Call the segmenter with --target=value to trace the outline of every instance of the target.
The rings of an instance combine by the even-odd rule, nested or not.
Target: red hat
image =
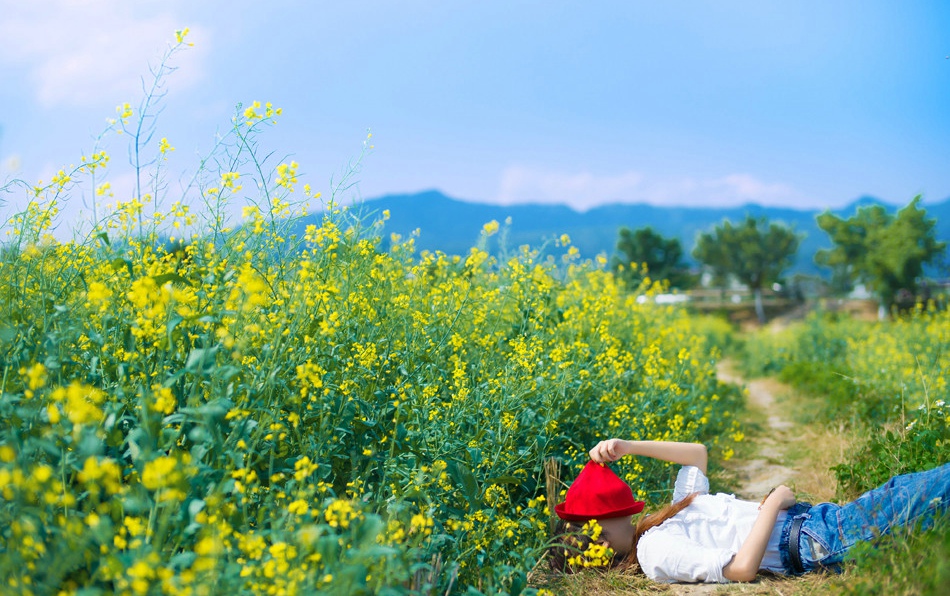
[[[607,519],[636,514],[643,510],[644,502],[634,500],[632,489],[607,466],[590,460],[569,488],[564,502],[555,506],[555,513],[562,519],[568,521],[585,521],[595,518]]]

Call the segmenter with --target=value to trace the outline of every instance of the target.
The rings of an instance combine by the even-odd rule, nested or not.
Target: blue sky
[[[818,1],[647,2],[643,1],[311,2],[53,0],[30,2],[0,0],[0,178],[46,179],[87,152],[117,104],[140,99],[140,79],[178,29],[188,25],[195,46],[178,58],[157,132],[176,147],[170,167],[186,174],[229,121],[237,102],[269,101],[285,110],[279,124],[264,136],[264,146],[301,163],[302,180],[323,190],[359,152],[369,129],[374,145],[346,199],[436,188],[464,200],[497,203],[565,203],[581,210],[611,201],[675,205],[736,205],[750,202],[808,208],[841,206],[866,193],[899,205],[921,192],[928,203],[950,198],[950,2]],[[115,186],[123,189],[122,145],[112,148]]]

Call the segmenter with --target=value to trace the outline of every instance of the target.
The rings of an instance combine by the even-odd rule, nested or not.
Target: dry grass
[[[644,576],[630,572],[607,571],[607,572],[589,571],[583,573],[567,575],[550,572],[539,574],[531,584],[538,588],[544,588],[560,596],[589,596],[603,594],[613,596],[622,596],[642,594],[664,594],[670,592],[666,586],[653,582]]]
[[[857,439],[851,430],[844,425],[834,428],[829,425],[815,424],[804,424],[793,415],[789,417],[794,423],[793,432],[789,433],[787,444],[786,459],[789,465],[795,469],[794,488],[801,498],[815,503],[834,500],[837,480],[831,467],[847,459],[847,454],[854,446]],[[773,389],[777,407],[783,410],[792,412],[808,410],[810,403],[816,399],[804,396],[786,385],[773,380]]]
[[[536,587],[547,589],[559,596],[636,596],[662,594],[672,596],[727,595],[761,595],[808,596],[840,592],[847,581],[847,574],[840,576],[813,574],[795,578],[791,578],[761,573],[755,582],[728,584],[662,584],[654,582],[642,575],[629,572],[588,572],[575,575],[562,575],[550,573],[531,583]]]
[[[807,428],[802,430],[799,441],[790,448],[789,455],[803,463],[796,466],[795,488],[801,499],[816,503],[831,501],[835,499],[837,480],[831,467],[847,459],[847,452],[854,444],[854,438],[846,432],[836,433],[830,432],[826,429],[817,429]]]

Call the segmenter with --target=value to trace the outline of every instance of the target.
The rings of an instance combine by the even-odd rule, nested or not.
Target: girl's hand
[[[783,484],[774,488],[765,498],[760,505],[760,509],[767,504],[774,504],[780,510],[786,510],[796,504],[797,500],[792,490]]]
[[[592,448],[589,452],[590,457],[594,462],[603,464],[604,463],[616,461],[628,453],[624,448],[626,441],[614,438],[606,440],[600,442]]]

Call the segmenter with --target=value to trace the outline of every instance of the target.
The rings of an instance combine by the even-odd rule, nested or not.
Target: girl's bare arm
[[[705,474],[707,469],[707,450],[704,445],[697,443],[658,441],[633,441],[614,438],[602,441],[592,448],[589,453],[592,460],[598,463],[603,463],[617,460],[626,455],[638,455],[685,465],[696,466]]]
[[[788,508],[795,504],[796,500],[791,490],[785,486],[777,486],[768,496],[760,507],[760,511],[749,534],[730,563],[723,568],[723,576],[732,581],[746,582],[754,580],[756,576],[767,546],[768,541],[775,524],[779,512]]]

